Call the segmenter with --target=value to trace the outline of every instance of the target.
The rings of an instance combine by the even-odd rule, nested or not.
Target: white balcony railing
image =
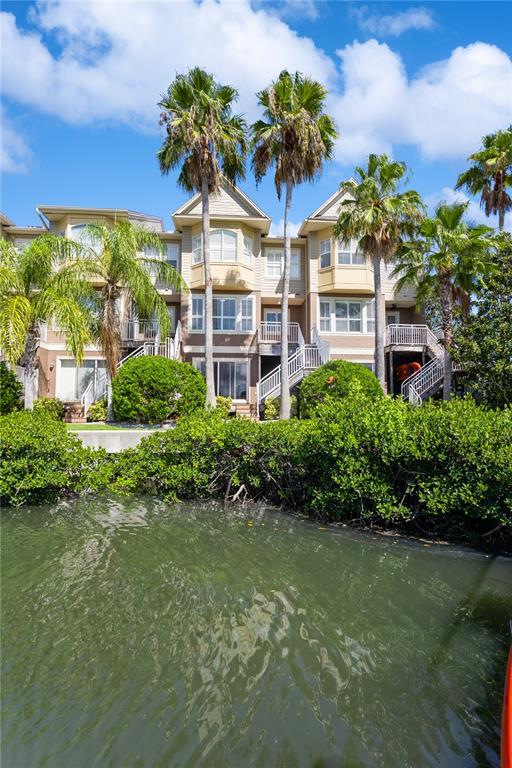
[[[138,319],[140,320],[131,320],[123,322],[122,331],[122,340],[125,342],[141,342],[155,340],[159,333],[159,322],[156,320]]]
[[[268,322],[266,321],[261,323],[258,332],[258,341],[261,343],[278,344],[281,340],[281,322]],[[288,342],[294,344],[303,344],[304,341],[300,327],[298,323],[293,322],[288,324]]]
[[[443,348],[436,336],[427,325],[401,324],[391,324],[386,326],[385,331],[385,346],[402,346],[406,347],[417,346],[427,347],[432,352],[435,357],[443,357]]]

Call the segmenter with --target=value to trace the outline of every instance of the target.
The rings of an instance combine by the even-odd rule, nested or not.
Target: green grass
[[[106,431],[121,430],[138,429],[142,431],[144,430],[155,429],[152,427],[140,427],[136,425],[130,426],[122,426],[99,423],[100,424],[88,423],[67,423],[66,426],[69,431]]]

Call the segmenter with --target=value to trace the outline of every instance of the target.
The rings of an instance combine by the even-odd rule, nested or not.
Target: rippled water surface
[[[212,505],[169,505],[140,497],[120,502],[104,499],[71,502],[51,508],[4,512],[2,523],[2,644],[4,716],[2,739],[2,768],[136,768],[281,766],[419,768],[499,765],[499,719],[507,646],[507,620],[512,614],[512,562],[446,547],[428,547],[391,538],[328,530],[268,509],[225,510]]]

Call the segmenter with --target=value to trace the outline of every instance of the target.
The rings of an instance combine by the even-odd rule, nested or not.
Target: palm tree
[[[349,197],[341,203],[338,219],[333,230],[334,237],[348,241],[353,238],[358,239],[360,248],[373,265],[375,302],[375,374],[385,390],[384,329],[385,299],[382,290],[381,265],[388,263],[392,260],[402,239],[411,235],[423,215],[424,208],[420,194],[413,190],[399,192],[399,186],[408,171],[405,163],[388,159],[387,155],[369,154],[367,168],[356,167],[357,182],[352,179],[342,183],[340,188],[349,193]]]
[[[53,321],[63,330],[69,350],[77,361],[81,362],[86,344],[91,341],[91,316],[87,306],[87,298],[90,294],[90,284],[67,268],[76,257],[78,249],[75,243],[62,237],[51,234],[45,234],[36,238],[24,249],[19,251],[11,243],[0,239],[0,348],[5,359],[13,366],[19,361],[24,368],[24,388],[25,408],[32,408],[36,387],[36,354],[40,341],[40,324]]]
[[[288,226],[293,190],[297,184],[315,179],[321,172],[324,162],[331,159],[337,133],[334,120],[324,112],[327,90],[319,83],[297,72],[293,75],[283,70],[275,82],[257,94],[259,105],[263,110],[263,119],[257,121],[251,127],[253,155],[252,164],[257,184],[270,168],[275,166],[274,183],[280,201],[283,184],[285,189],[284,234],[284,260],[281,308],[281,374],[280,419],[290,418],[290,398],[288,368],[288,308],[291,254],[291,237]]]
[[[168,262],[161,258],[163,251],[161,240],[157,233],[137,226],[127,220],[121,220],[110,226],[100,223],[91,223],[84,228],[79,257],[67,267],[69,272],[80,275],[81,280],[98,283],[99,287],[89,298],[95,319],[94,335],[106,360],[108,387],[108,419],[112,420],[111,381],[116,375],[121,354],[122,336],[121,298],[125,304],[132,299],[136,303],[138,312],[147,317],[155,317],[162,337],[170,333],[170,319],[165,301],[156,288],[155,281],[160,281],[179,291],[188,290],[181,276]],[[157,258],[146,255],[148,249],[157,251]]]
[[[434,295],[439,297],[445,351],[443,393],[444,399],[449,399],[451,390],[452,370],[451,350],[453,345],[453,308],[454,296],[466,295],[471,296],[475,289],[493,270],[492,254],[499,246],[499,238],[494,235],[492,228],[483,225],[471,226],[464,222],[463,218],[469,203],[457,203],[450,205],[441,203],[436,209],[434,217],[424,219],[419,226],[416,238],[404,243],[399,251],[396,265],[393,275],[398,277],[397,290],[406,285],[415,285],[418,303]]]
[[[482,142],[483,146],[481,150],[470,155],[468,159],[472,164],[467,170],[459,175],[455,189],[466,188],[471,195],[480,195],[480,202],[485,211],[486,216],[493,214],[498,214],[499,228],[500,232],[504,229],[505,213],[512,210],[512,198],[506,189],[512,187],[512,125],[508,129],[484,136]]]
[[[205,282],[205,363],[208,407],[216,407],[213,362],[213,293],[209,243],[209,196],[219,190],[223,176],[233,184],[245,177],[246,135],[246,123],[241,116],[232,114],[232,106],[239,96],[235,88],[217,83],[212,75],[197,66],[184,75],[178,75],[169,87],[166,94],[159,103],[161,110],[161,124],[165,125],[167,133],[165,140],[157,155],[162,173],[166,174],[180,166],[178,185],[190,192],[200,192],[202,205],[202,238]]]

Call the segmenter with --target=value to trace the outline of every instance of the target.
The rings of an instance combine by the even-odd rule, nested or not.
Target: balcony
[[[149,341],[155,341],[159,333],[159,324],[157,320],[140,319],[125,321],[122,326],[122,342],[123,346],[132,346],[137,347]]]
[[[260,323],[258,331],[258,337],[259,353],[262,355],[280,355],[281,331],[281,322],[265,322]],[[290,345],[304,345],[304,339],[299,324],[295,322],[288,323],[288,341]]]

